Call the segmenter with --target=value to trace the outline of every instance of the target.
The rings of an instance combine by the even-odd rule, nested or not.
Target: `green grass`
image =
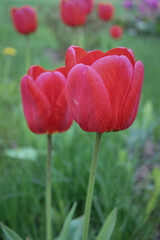
[[[121,40],[112,42],[108,35],[108,26],[98,22],[95,27],[91,20],[85,30],[85,43],[86,49],[95,48],[106,51],[109,44],[113,46],[125,46],[134,50],[136,58],[143,61],[145,68],[145,75],[140,108],[136,121],[130,129],[123,132],[104,134],[100,151],[94,196],[90,239],[94,239],[110,211],[116,206],[118,207],[118,219],[112,239],[117,240],[155,240],[158,229],[160,218],[158,208],[159,194],[149,214],[147,208],[157,187],[149,176],[158,164],[160,157],[158,145],[160,139],[159,120],[160,107],[159,94],[159,78],[160,74],[159,59],[160,46],[158,37],[137,35],[133,37],[125,33]],[[14,31],[10,18],[9,9],[13,5],[12,1],[2,1],[0,5],[0,14],[1,18],[0,27],[1,31],[0,46],[0,52],[7,46],[15,47],[19,53],[12,60],[10,76],[8,81],[1,79],[0,84],[0,220],[16,231],[24,238],[28,236],[32,239],[44,240],[45,232],[45,214],[44,210],[45,202],[44,196],[45,184],[46,146],[47,142],[45,135],[35,135],[29,131],[23,115],[20,92],[20,81],[25,72],[24,56],[25,52],[25,37],[18,34]],[[92,152],[95,134],[83,132],[75,123],[67,133],[53,135],[53,166],[52,170],[53,176],[52,180],[53,216],[53,229],[54,237],[58,235],[60,231],[67,213],[74,202],[78,202],[76,216],[83,215]],[[30,36],[31,46],[32,64],[39,64],[48,69],[53,69],[64,64],[64,54],[70,43],[74,31],[64,26],[58,20],[57,6],[53,6],[48,9],[49,3],[45,4],[35,1],[33,5],[37,8],[39,15],[39,27],[37,32]],[[33,159],[29,159],[29,153],[23,154],[22,159],[6,156],[6,149],[21,149],[25,147],[33,147],[37,155]],[[146,156],[146,145],[149,141],[155,146],[152,154]],[[0,75],[3,76],[4,56],[0,54]],[[58,58],[47,53],[49,52],[61,54]],[[92,30],[94,26],[98,34],[93,34]],[[18,6],[22,4],[19,0],[14,2]],[[141,170],[146,167],[148,174]],[[3,239],[2,232],[0,232],[0,239]]]

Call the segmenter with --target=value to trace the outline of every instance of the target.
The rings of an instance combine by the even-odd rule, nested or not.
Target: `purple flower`
[[[152,9],[150,10],[157,10],[159,6],[159,0],[145,0],[146,5],[150,8]]]
[[[145,5],[144,1],[143,1],[139,3],[138,8],[139,12],[144,15],[147,13],[146,5]]]
[[[132,0],[124,0],[123,7],[128,10],[131,10],[133,8],[133,4]]]

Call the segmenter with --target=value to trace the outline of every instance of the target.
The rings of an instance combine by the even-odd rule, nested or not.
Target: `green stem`
[[[29,68],[31,63],[30,48],[30,42],[29,35],[26,35],[26,57],[25,55],[26,59],[26,72],[27,72]]]
[[[85,208],[84,223],[83,236],[82,240],[88,240],[89,228],[90,218],[91,212],[91,208],[93,196],[93,194],[95,182],[96,171],[97,167],[98,155],[100,144],[101,139],[101,135],[102,134],[98,133],[96,135],[96,140],[93,153],[91,166],[90,173],[88,188],[86,202]]]
[[[8,80],[10,74],[11,64],[11,56],[5,56],[4,71],[3,77],[3,81]]]
[[[48,136],[48,153],[47,168],[46,185],[46,240],[52,240],[52,229],[51,212],[51,171],[52,167],[50,166],[52,166],[51,162],[52,158],[52,135],[48,135],[47,138]]]
[[[76,28],[73,28],[72,36],[72,40],[71,45],[77,45],[77,33]]]
[[[79,43],[77,45],[82,48],[83,48],[84,42],[84,31],[83,26],[78,26],[80,27],[77,27],[78,32],[77,36],[78,35],[77,43]]]

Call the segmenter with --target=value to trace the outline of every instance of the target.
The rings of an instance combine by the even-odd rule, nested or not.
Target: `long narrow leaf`
[[[68,238],[68,240],[81,240],[82,238],[83,226],[84,220],[84,216],[80,216],[82,217],[79,217],[75,219],[72,220],[70,224]]]
[[[22,240],[22,239],[19,235],[9,228],[2,223],[0,223],[1,228],[7,240]]]
[[[68,240],[69,229],[70,227],[71,221],[73,217],[77,204],[78,203],[74,203],[74,204],[67,216],[64,223],[60,236],[57,238],[55,239],[58,240]]]
[[[109,216],[107,218],[104,224],[101,229],[99,234],[96,239],[97,240],[110,240],[112,233],[114,229],[117,215],[117,208],[113,209]]]

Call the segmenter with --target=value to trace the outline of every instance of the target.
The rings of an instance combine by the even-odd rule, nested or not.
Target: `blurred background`
[[[121,46],[133,49],[136,59],[143,62],[145,70],[144,82],[139,110],[136,120],[130,128],[122,132],[103,134],[98,165],[94,195],[91,228],[91,240],[96,235],[110,211],[116,206],[118,207],[118,217],[112,240],[160,240],[160,95],[160,4],[154,6],[148,2],[137,0],[130,1],[134,4],[130,7],[121,0],[112,0],[115,10],[115,14],[112,20],[108,22],[102,21],[97,16],[97,1],[95,1],[94,9],[87,18],[84,28],[84,38],[83,47],[87,50],[99,49],[105,52],[111,48]],[[11,228],[24,238],[44,240],[45,230],[45,214],[44,210],[45,202],[45,175],[47,151],[46,152],[47,143],[45,135],[34,135],[28,128],[23,113],[20,91],[20,83],[22,76],[26,74],[25,65],[25,38],[16,32],[11,21],[10,10],[12,6],[20,7],[27,4],[36,8],[38,16],[38,28],[36,32],[30,35],[31,59],[31,65],[40,65],[46,69],[54,69],[64,64],[64,58],[66,50],[72,43],[79,30],[68,26],[63,23],[60,17],[58,0],[35,0],[31,1],[21,0],[0,0],[0,7],[0,132],[0,220]],[[54,222],[53,231],[54,237],[58,235],[61,229],[67,213],[76,200],[78,204],[75,217],[83,214],[92,152],[95,133],[87,133],[82,131],[78,125],[74,123],[70,130],[62,134],[53,134],[53,147],[52,192],[53,206],[52,211]],[[115,24],[121,26],[124,34],[118,39],[113,39],[109,33],[109,28]],[[18,53],[14,56],[9,56],[3,53],[5,47],[14,47]],[[0,231],[0,240],[4,239]]]

